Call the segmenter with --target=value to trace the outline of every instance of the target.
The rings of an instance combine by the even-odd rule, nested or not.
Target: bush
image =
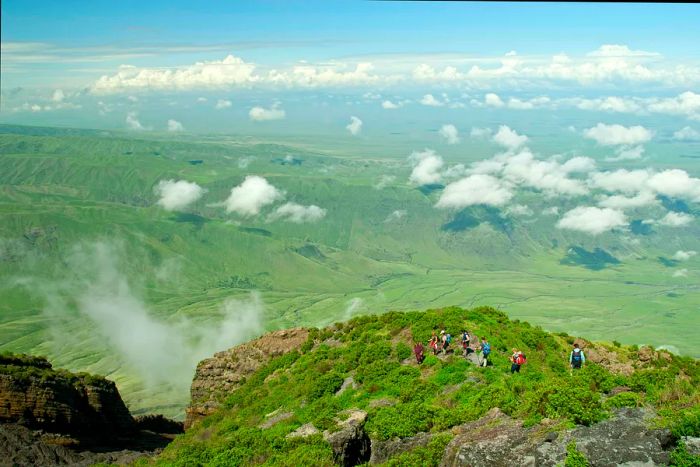
[[[613,396],[609,398],[605,401],[605,406],[608,408],[637,407],[640,405],[640,398],[638,394],[631,392],[623,392]]]
[[[402,342],[396,344],[394,350],[394,354],[398,361],[402,361],[410,357],[413,353],[412,349],[406,344]]]
[[[564,465],[566,467],[587,467],[590,465],[583,453],[582,453],[577,449],[575,441],[571,441],[567,446],[567,453]]]

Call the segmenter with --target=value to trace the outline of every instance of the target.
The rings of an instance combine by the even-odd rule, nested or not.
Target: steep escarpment
[[[309,331],[300,327],[286,330],[274,331],[259,338],[237,346],[226,351],[216,353],[213,357],[202,361],[198,364],[191,387],[191,400],[190,405],[186,410],[185,428],[189,427],[196,421],[213,412],[220,407],[222,400],[229,394],[236,389],[251,375],[274,358],[299,349],[307,340]]]
[[[133,418],[113,382],[98,376],[83,373],[77,374],[55,368],[44,358],[24,355],[2,354],[0,358],[0,458],[12,465],[91,465],[97,463],[124,463],[158,452],[178,433],[183,432],[181,424],[156,415]]]
[[[363,463],[397,465],[556,465],[563,462],[586,462],[601,466],[635,463],[639,465],[682,464],[678,459],[697,462],[695,448],[700,429],[700,366],[697,361],[652,349],[591,342],[563,334],[552,334],[523,322],[510,321],[505,314],[491,308],[447,309],[359,317],[324,329],[298,330],[293,346],[283,337],[276,356],[255,357],[255,365],[242,364],[260,343],[242,345],[201,364],[193,383],[193,393],[202,401],[215,401],[207,415],[198,419],[155,460],[158,465],[357,465]],[[459,348],[427,357],[420,365],[411,353],[414,341],[426,342],[433,332],[443,329],[457,336],[462,329],[470,329],[472,336],[487,337],[493,350],[488,367],[479,367],[473,353],[466,359]],[[575,341],[589,356],[583,369],[571,372],[568,365],[568,354]],[[511,374],[508,357],[515,346],[528,356],[520,373]],[[279,335],[263,337],[271,349]]]

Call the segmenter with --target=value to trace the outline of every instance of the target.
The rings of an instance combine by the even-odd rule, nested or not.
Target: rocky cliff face
[[[155,454],[170,441],[175,433],[182,432],[182,424],[157,416],[147,416],[134,419],[122,399],[114,383],[101,377],[85,374],[75,374],[62,370],[57,370],[44,358],[6,354],[0,356],[0,465],[56,465],[92,465],[96,463],[122,463],[134,461],[138,457]]]
[[[307,340],[309,332],[303,328],[294,328],[269,333],[259,338],[216,354],[211,358],[204,360],[198,364],[191,387],[191,404],[186,410],[185,429],[189,428],[193,423],[216,410],[226,395],[238,387],[244,379],[273,358],[300,348]]]
[[[0,359],[0,367],[5,369],[0,375],[0,421],[21,424],[30,428],[39,428],[51,431],[81,435],[115,435],[131,435],[136,429],[135,422],[121,398],[115,384],[108,380],[87,375],[81,376],[68,373],[54,371],[46,360],[38,358],[8,358]]]

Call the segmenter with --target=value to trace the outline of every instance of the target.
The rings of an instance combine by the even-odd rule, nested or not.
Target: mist
[[[258,293],[254,292],[245,300],[231,298],[224,301],[219,308],[217,317],[212,320],[211,313],[207,313],[208,320],[189,318],[162,320],[149,306],[134,285],[140,277],[130,278],[125,271],[126,264],[120,259],[128,257],[123,246],[107,242],[95,242],[75,246],[66,259],[64,278],[48,281],[31,281],[32,290],[41,294],[44,301],[44,312],[50,327],[53,344],[59,347],[80,345],[100,348],[113,354],[121,364],[136,373],[147,390],[163,390],[165,385],[177,390],[186,390],[190,385],[195,367],[200,360],[251,338],[262,332],[264,306]],[[90,328],[87,339],[81,342],[71,330],[77,331],[86,327]]]

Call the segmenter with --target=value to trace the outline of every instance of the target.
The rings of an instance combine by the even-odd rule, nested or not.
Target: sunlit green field
[[[692,272],[700,262],[697,256],[682,265],[659,261],[679,249],[700,251],[700,234],[696,222],[687,229],[657,229],[649,235],[605,234],[595,238],[554,228],[555,217],[540,215],[542,199],[524,192],[518,195],[536,211],[534,217],[512,217],[491,208],[474,207],[459,214],[433,208],[439,192],[423,192],[407,183],[409,171],[404,150],[392,156],[366,148],[334,147],[332,141],[269,142],[229,137],[136,138],[132,135],[0,126],[0,350],[44,354],[61,367],[104,374],[116,381],[132,410],[180,415],[188,399],[189,375],[176,384],[145,385],[142,375],[113,349],[108,338],[77,309],[76,298],[57,285],[87,277],[92,269],[76,270],[72,250],[99,241],[113,246],[113,264],[155,321],[216,326],[222,304],[228,297],[247,298],[252,290],[259,291],[264,305],[263,328],[270,329],[301,325],[321,326],[359,314],[455,305],[469,307],[486,304],[549,329],[606,341],[672,346],[681,353],[699,357],[697,330],[700,323],[700,285]],[[286,192],[286,200],[327,208],[327,216],[315,224],[267,222],[264,215],[246,219],[227,213],[218,205],[247,174],[259,175]],[[182,179],[197,182],[209,192],[184,213],[168,212],[157,206],[153,187],[162,179]],[[620,262],[587,264],[580,256],[563,262],[574,245],[589,253],[600,247]],[[467,151],[472,159],[487,157],[482,146]],[[397,177],[383,188],[375,187],[384,174]],[[692,270],[686,277],[672,277],[681,266]],[[298,166],[282,163],[290,155],[302,161]],[[407,211],[403,218],[391,218],[393,211]],[[696,159],[676,159],[691,164]]]

